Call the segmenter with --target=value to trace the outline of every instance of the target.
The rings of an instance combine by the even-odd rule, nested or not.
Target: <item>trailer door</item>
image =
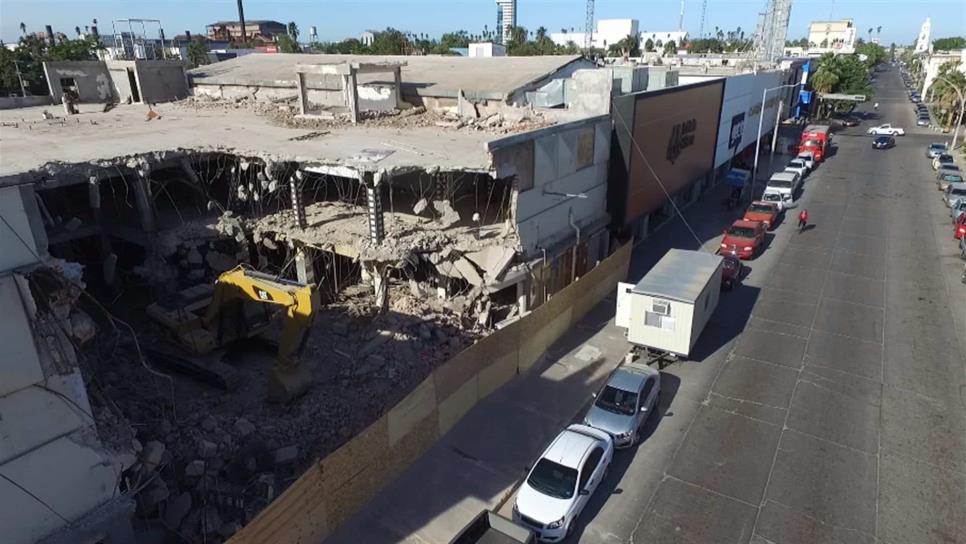
[[[626,329],[630,327],[631,305],[630,300],[633,295],[632,290],[635,284],[619,282],[617,292],[616,312],[615,321],[616,325]]]

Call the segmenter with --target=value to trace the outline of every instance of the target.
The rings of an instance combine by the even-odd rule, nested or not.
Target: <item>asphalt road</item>
[[[808,177],[800,204],[809,210],[814,227],[800,234],[794,230],[794,216],[778,227],[740,289],[726,295],[699,343],[697,360],[666,367],[662,407],[648,422],[645,441],[633,450],[618,452],[611,470],[578,522],[575,541],[586,543],[915,543],[966,543],[966,325],[966,287],[958,283],[958,262],[948,214],[939,199],[923,149],[928,142],[946,138],[916,127],[912,108],[895,70],[878,75],[879,116],[835,136],[836,153]],[[695,240],[678,220],[647,241],[635,253],[631,278],[638,276],[669,247],[695,248]],[[685,213],[706,247],[716,243],[723,212],[717,202],[703,202]],[[906,127],[907,133],[892,150],[874,151],[864,129],[883,121]]]

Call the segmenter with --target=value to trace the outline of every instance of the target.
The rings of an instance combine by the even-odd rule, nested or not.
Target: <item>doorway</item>
[[[131,91],[132,101],[136,103],[141,102],[141,100],[136,78],[133,68],[127,68],[127,74]]]

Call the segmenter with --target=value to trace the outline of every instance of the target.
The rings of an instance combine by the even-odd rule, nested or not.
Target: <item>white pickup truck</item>
[[[872,127],[867,130],[867,134],[872,135],[904,136],[905,132],[903,128],[899,127],[895,127],[890,124],[884,124],[874,127]]]

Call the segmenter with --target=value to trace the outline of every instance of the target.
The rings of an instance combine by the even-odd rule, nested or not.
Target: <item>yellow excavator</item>
[[[168,364],[176,366],[203,379],[217,383],[228,389],[232,388],[232,370],[226,365],[204,360],[204,356],[235,341],[256,336],[270,326],[270,305],[281,306],[285,311],[284,325],[279,341],[277,361],[270,374],[267,388],[270,401],[287,402],[303,394],[311,384],[311,373],[301,364],[300,359],[316,312],[320,305],[319,294],[308,284],[278,278],[252,270],[244,266],[239,266],[220,275],[214,285],[199,285],[176,293],[147,307],[147,314],[162,326],[180,346],[195,357],[183,358],[170,353],[154,353]]]

